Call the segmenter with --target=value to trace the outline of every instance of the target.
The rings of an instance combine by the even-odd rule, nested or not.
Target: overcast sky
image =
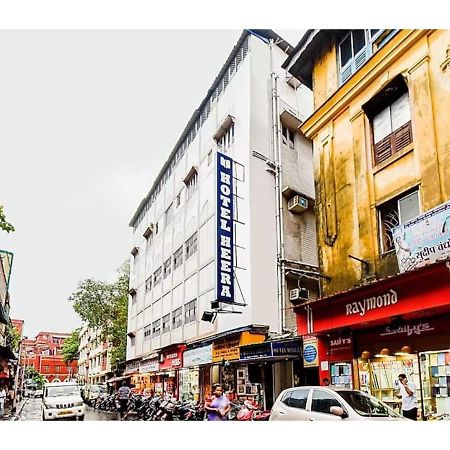
[[[242,30],[220,31],[0,31],[0,204],[4,205],[8,220],[17,228],[15,233],[0,232],[0,248],[15,253],[11,280],[11,317],[25,320],[24,334],[32,338],[40,331],[70,332],[81,323],[67,299],[84,278],[112,279],[115,271],[129,255],[131,239],[130,219],[168,156],[194,110],[200,103],[240,35]],[[294,45],[304,32],[275,30]]]

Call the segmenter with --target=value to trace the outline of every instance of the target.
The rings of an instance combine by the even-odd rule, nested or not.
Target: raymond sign
[[[217,292],[216,293],[217,301],[227,303],[235,303],[234,292],[234,220],[233,203],[234,199],[233,192],[233,160],[218,151],[217,156],[216,197],[216,215],[217,219],[216,234],[217,238],[216,257],[217,270],[216,279]]]
[[[403,272],[421,267],[432,263],[450,256],[450,202],[447,202],[397,227],[393,231],[393,236],[400,272]]]

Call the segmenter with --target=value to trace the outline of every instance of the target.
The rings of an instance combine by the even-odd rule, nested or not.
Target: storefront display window
[[[198,401],[200,392],[199,389],[199,369],[186,369],[179,372],[180,386],[180,399],[183,401]]]
[[[353,389],[352,366],[351,362],[338,362],[336,363],[330,363],[330,367],[331,383],[333,386],[347,388]]]

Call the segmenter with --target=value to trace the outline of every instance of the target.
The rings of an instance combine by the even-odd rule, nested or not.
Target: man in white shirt
[[[398,397],[400,397],[402,401],[402,410],[403,416],[407,418],[415,421],[417,420],[418,404],[416,393],[416,387],[414,383],[409,383],[407,378],[405,374],[399,374],[398,379],[400,383],[399,386],[399,393]]]
[[[5,391],[4,387],[0,387],[0,418],[3,417],[4,413],[4,406],[7,394],[6,393],[6,389]]]

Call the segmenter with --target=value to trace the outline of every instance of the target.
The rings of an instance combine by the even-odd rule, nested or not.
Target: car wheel
[[[84,416],[79,416],[78,419],[80,421],[84,421],[85,416],[83,415]]]

